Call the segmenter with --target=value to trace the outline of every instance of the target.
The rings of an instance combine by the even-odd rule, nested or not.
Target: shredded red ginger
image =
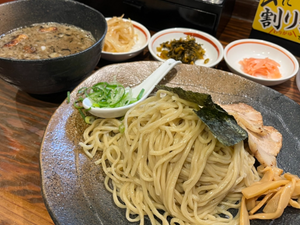
[[[268,58],[260,59],[262,58],[245,58],[239,62],[242,66],[242,68],[243,72],[256,77],[263,77],[271,79],[281,78],[282,76],[279,70],[280,64],[273,60]]]

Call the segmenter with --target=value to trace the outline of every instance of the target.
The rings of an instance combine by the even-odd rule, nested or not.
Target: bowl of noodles
[[[100,69],[78,86],[70,95],[70,102],[65,101],[55,113],[45,131],[40,157],[43,197],[53,220],[60,224],[147,224],[251,224],[268,224],[271,219],[273,224],[300,224],[299,211],[300,191],[299,178],[291,174],[300,174],[298,163],[300,155],[298,138],[300,115],[296,113],[291,117],[289,112],[299,112],[300,106],[281,94],[247,79],[222,71],[209,68],[180,64],[161,83],[178,90],[177,94],[166,89],[160,89],[151,96],[129,110],[123,118],[97,119],[91,124],[86,124],[78,110],[74,105],[79,89],[100,81],[112,82],[116,79],[129,86],[139,84],[162,63],[153,61],[143,61],[109,65]],[[250,124],[254,125],[249,132],[249,138],[232,145],[223,143],[199,116],[210,108],[216,109],[218,115],[224,109],[238,119],[247,130]],[[262,134],[263,140],[267,140],[265,134],[268,130],[282,133],[282,148],[272,168],[266,165],[265,169],[261,170],[261,166],[267,163],[250,153],[258,148],[254,145],[248,145],[250,140]],[[189,100],[181,94],[186,90],[189,97],[193,93],[211,93],[211,97],[221,104],[221,109],[207,98],[199,103]],[[231,140],[235,136],[228,130],[229,126],[224,126],[226,132],[221,132]],[[265,212],[256,211],[268,201]],[[215,120],[216,116],[210,113],[205,118]],[[264,141],[258,145],[265,149],[269,146]],[[243,119],[240,115],[246,115],[250,120]],[[285,173],[282,177],[280,168],[284,168]],[[274,135],[266,135],[275,141]],[[231,107],[238,109],[235,114]],[[244,208],[247,200],[247,209]]]
[[[169,28],[156,33],[152,36],[148,46],[148,48],[153,58],[159,61],[164,61],[169,58],[182,61],[182,63],[187,64],[192,64],[200,66],[209,67],[213,67],[217,65],[223,58],[223,47],[221,43],[214,37],[204,32],[193,29],[185,28]]]
[[[115,62],[124,61],[132,58],[140,54],[147,46],[150,40],[151,36],[149,31],[146,27],[139,23],[130,19],[126,19],[123,16],[119,17],[106,18],[108,29],[105,40],[101,57],[106,60]]]

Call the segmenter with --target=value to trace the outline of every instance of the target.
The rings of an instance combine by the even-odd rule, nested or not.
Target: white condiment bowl
[[[168,41],[177,40],[181,38],[186,38],[188,35],[193,36],[198,44],[202,44],[202,48],[204,48],[206,52],[203,60],[196,60],[195,65],[207,67],[213,67],[217,65],[223,58],[223,47],[221,43],[217,39],[211,35],[204,32],[193,29],[185,28],[169,28],[171,29],[166,29],[159,32],[153,35],[148,45],[148,49],[154,58],[159,61],[166,61],[158,56],[159,52],[158,53],[157,48],[163,43]],[[205,64],[204,60],[208,58],[209,62]]]
[[[255,39],[240,39],[242,40],[237,40],[230,43],[225,47],[224,55],[224,59],[228,67],[233,73],[237,74],[261,84],[268,86],[272,86],[280,84],[290,79],[295,76],[298,72],[299,68],[299,64],[297,60],[294,55],[282,47],[276,44],[267,41]],[[272,79],[261,77],[257,77],[247,74],[242,71],[242,67],[239,62],[245,58],[251,58],[249,57],[258,58],[268,58],[273,60],[280,64],[279,70],[282,76],[281,78],[276,79]]]
[[[124,61],[132,58],[136,56],[142,52],[147,46],[150,40],[151,36],[149,30],[144,26],[136,21],[130,20],[132,23],[134,27],[134,31],[136,35],[136,40],[135,44],[129,52],[109,52],[102,50],[101,57],[101,58],[106,60],[115,62]],[[123,18],[124,21],[129,21],[129,19],[125,19]],[[110,18],[106,18],[106,20],[112,19]]]

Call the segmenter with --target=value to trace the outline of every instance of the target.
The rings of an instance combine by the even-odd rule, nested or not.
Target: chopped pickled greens
[[[200,59],[204,59],[205,51],[203,47],[202,49],[202,45],[197,43],[194,37],[187,35],[186,39],[182,38],[178,39],[180,40],[175,40],[175,39],[170,41],[164,42],[156,49],[159,53],[158,56],[163,59],[167,59],[172,58],[176,60],[180,60],[182,63],[189,64],[194,64],[196,60]],[[205,59],[204,64],[208,63],[210,59]]]
[[[212,100],[211,95],[189,91],[186,91],[181,88],[173,88],[165,86],[160,86],[160,84],[157,88],[169,91],[177,94],[179,97],[188,101],[196,103],[200,106],[200,110],[194,112],[198,115],[198,116],[209,128],[215,137],[223,144],[227,146],[231,146],[241,141],[247,139],[248,135],[246,131],[238,125],[234,117],[230,115],[222,108],[216,104]]]

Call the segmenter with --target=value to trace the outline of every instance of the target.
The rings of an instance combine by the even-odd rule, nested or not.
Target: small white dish
[[[225,47],[224,55],[224,59],[229,69],[234,73],[242,76],[246,78],[254,81],[263,85],[272,86],[280,84],[290,79],[296,75],[299,70],[299,65],[298,61],[293,54],[288,51],[282,47],[273,43],[267,41],[256,39],[240,39],[242,40],[237,40],[230,43]],[[282,76],[281,78],[275,79],[271,79],[259,77],[252,76],[243,72],[241,64],[239,62],[245,58],[268,58],[273,60],[280,64],[279,70]]]
[[[158,56],[159,52],[158,53],[157,48],[164,42],[175,40],[179,40],[181,38],[186,38],[188,35],[193,36],[198,44],[202,44],[202,46],[206,51],[204,60],[197,60],[194,65],[197,65],[207,67],[213,67],[217,65],[223,58],[223,47],[221,43],[217,39],[211,35],[204,32],[193,29],[185,28],[169,28],[171,29],[166,29],[159,32],[153,35],[148,45],[148,49],[154,58],[159,61],[166,61]],[[210,59],[208,63],[204,64],[204,61],[206,58]]]
[[[101,58],[109,61],[118,62],[127,60],[132,58],[136,56],[142,52],[147,46],[150,40],[151,36],[151,35],[148,29],[144,26],[136,21],[130,20],[132,23],[134,27],[135,34],[137,35],[135,44],[129,52],[118,52],[120,53],[109,52],[102,50],[101,57]],[[125,19],[123,18],[124,21],[129,21],[129,19]],[[111,18],[106,18],[107,21]]]

